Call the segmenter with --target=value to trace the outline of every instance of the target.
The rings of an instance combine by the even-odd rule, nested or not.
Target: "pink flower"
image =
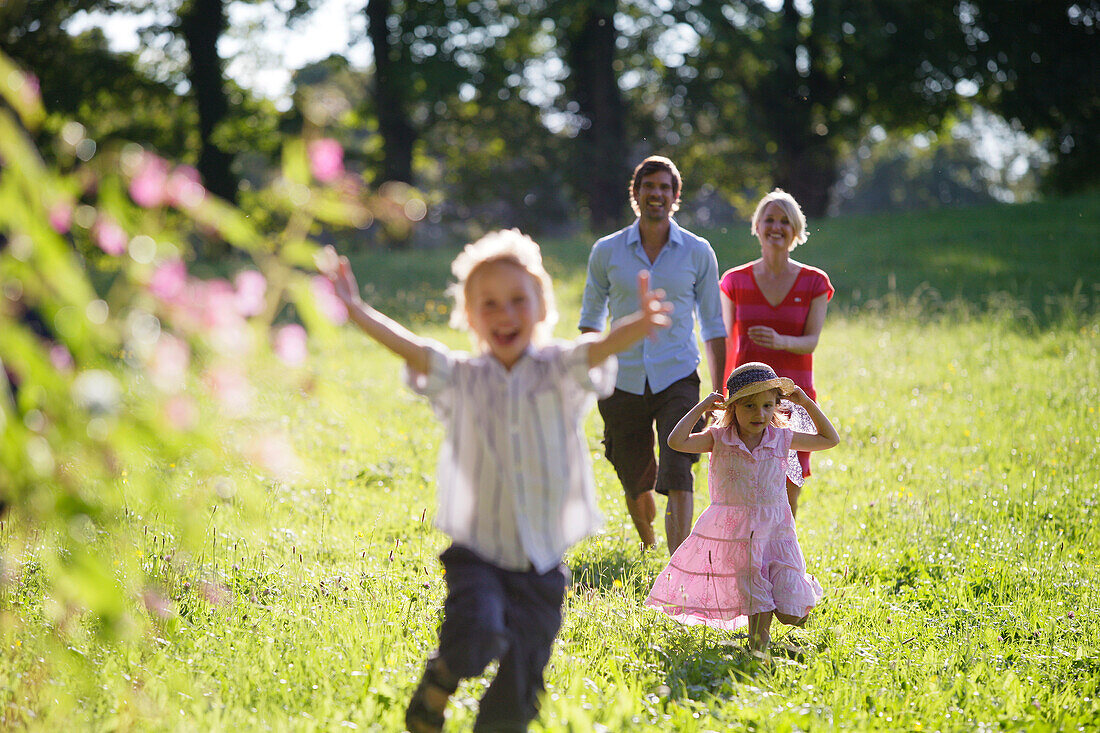
[[[343,156],[344,152],[339,142],[330,138],[322,138],[308,142],[308,151],[311,171],[314,177],[321,183],[329,183],[341,177],[344,172]]]
[[[228,606],[232,599],[232,594],[229,588],[220,583],[215,583],[207,581],[203,581],[199,583],[199,592],[208,603],[217,606]]]
[[[311,282],[313,294],[317,305],[324,316],[337,325],[345,323],[348,318],[347,307],[336,295],[333,283],[325,277],[319,275],[313,277]]]
[[[294,367],[302,365],[306,361],[308,353],[307,346],[307,333],[301,325],[291,324],[280,328],[275,332],[273,348],[278,357],[288,365]]]
[[[73,208],[71,202],[58,202],[51,207],[48,216],[50,225],[54,230],[60,234],[65,234],[69,232],[71,228],[73,217]]]
[[[252,386],[242,372],[231,366],[221,365],[210,369],[205,376],[206,381],[214,396],[226,414],[236,417],[242,416],[247,413],[251,406],[252,398]]]
[[[232,285],[225,279],[217,278],[206,281],[197,281],[198,292],[196,293],[203,313],[203,325],[208,328],[224,327],[241,319],[237,309],[237,295]]]
[[[169,166],[165,160],[151,153],[141,153],[141,157],[137,171],[131,180],[129,191],[132,199],[140,206],[147,208],[155,208],[163,205],[168,199]]]
[[[186,342],[168,333],[162,333],[155,346],[149,366],[151,380],[158,389],[168,393],[178,392],[185,387],[187,370],[190,363],[190,350]]]
[[[178,394],[171,397],[164,405],[164,415],[171,426],[177,430],[184,431],[193,429],[198,423],[199,412],[195,401],[187,395]]]
[[[236,308],[238,313],[245,317],[255,316],[262,312],[265,306],[266,280],[260,272],[253,270],[244,270],[237,274],[234,282],[236,290]]]
[[[168,618],[173,615],[173,610],[170,603],[158,590],[152,589],[148,589],[143,592],[142,597],[143,602],[147,610],[153,615],[163,620]]]
[[[169,176],[166,186],[168,200],[175,206],[185,209],[191,209],[202,203],[206,192],[201,182],[201,177],[195,168],[188,166],[178,166]]]
[[[153,295],[164,302],[171,303],[176,302],[183,293],[187,282],[187,272],[184,263],[180,260],[172,260],[159,266],[154,272],[149,283],[149,288]]]
[[[109,217],[100,215],[93,228],[92,235],[95,242],[105,253],[114,256],[118,256],[126,252],[128,238],[124,230]]]
[[[216,279],[207,281],[193,280],[190,290],[193,295],[192,308],[197,308],[199,319],[197,327],[202,330],[212,347],[223,354],[240,357],[252,348],[252,339],[245,320],[238,309],[238,296],[232,285],[225,279]]]
[[[49,358],[52,365],[56,370],[66,372],[72,369],[74,365],[74,361],[72,355],[64,345],[56,344],[49,349]]]
[[[257,436],[251,440],[246,450],[247,457],[254,463],[266,470],[273,478],[284,481],[292,479],[302,471],[302,464],[293,446],[285,435],[274,433],[268,433]]]
[[[40,82],[37,76],[31,73],[18,74],[16,71],[16,76],[9,83],[10,88],[17,91],[24,105],[36,107],[41,104]]]

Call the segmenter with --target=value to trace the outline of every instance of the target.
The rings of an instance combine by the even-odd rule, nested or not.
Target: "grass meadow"
[[[842,445],[817,457],[800,506],[798,527],[807,562],[828,593],[803,630],[775,626],[773,634],[808,648],[806,656],[761,662],[743,652],[743,641],[727,633],[680,625],[640,606],[668,554],[663,543],[645,555],[639,549],[612,471],[600,452],[598,415],[592,410],[587,427],[607,527],[566,556],[573,573],[564,624],[546,675],[547,693],[534,731],[1095,730],[1100,727],[1100,289],[1100,194],[1035,204],[813,222],[811,238],[794,257],[827,270],[838,290],[815,359],[820,402],[842,434]],[[271,481],[243,462],[204,476],[185,466],[165,468],[165,490],[234,485],[210,506],[208,548],[199,557],[178,555],[154,517],[134,516],[132,536],[119,545],[162,579],[169,607],[154,617],[154,634],[108,647],[74,631],[59,646],[49,600],[38,592],[32,562],[4,585],[0,615],[0,729],[402,731],[404,708],[435,638],[445,588],[437,555],[446,539],[432,528],[435,465],[441,433],[426,404],[402,386],[399,361],[349,327],[315,348],[310,364],[286,378],[271,363],[254,365],[261,391],[257,415],[223,428],[229,443],[266,424],[286,428],[301,462],[294,479]],[[464,348],[468,339],[447,329],[444,288],[452,251],[353,256],[366,296],[421,333]],[[574,335],[588,239],[543,243],[562,309],[559,335]],[[710,233],[723,270],[759,254],[746,228]],[[447,730],[469,730],[485,680],[464,681],[449,708]],[[707,504],[704,459],[698,468],[696,516]]]

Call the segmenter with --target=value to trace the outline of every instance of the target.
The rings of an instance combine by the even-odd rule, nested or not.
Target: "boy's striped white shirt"
[[[504,569],[546,572],[557,566],[568,547],[597,530],[603,521],[597,507],[594,481],[583,422],[596,397],[605,397],[613,391],[617,366],[615,356],[589,370],[587,363],[588,345],[593,335],[530,349],[508,371],[490,354],[472,356],[432,344],[427,376],[406,370],[406,381],[415,392],[427,396],[446,431],[438,465],[438,505],[435,524],[455,541]]]

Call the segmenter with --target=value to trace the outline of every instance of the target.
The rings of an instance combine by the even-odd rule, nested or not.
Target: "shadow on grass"
[[[571,564],[572,584],[576,587],[599,591],[610,591],[620,585],[627,588],[644,588],[647,593],[650,580],[644,570],[641,560],[636,553],[620,549],[603,551],[597,556],[578,558]]]
[[[666,637],[664,647],[650,650],[659,652],[665,672],[664,688],[657,691],[658,696],[673,700],[689,699],[699,701],[712,697],[725,697],[733,694],[735,684],[753,684],[762,677],[770,676],[775,662],[753,654],[748,650],[744,634],[692,627],[681,634],[672,634]]]
[[[792,643],[782,631],[775,629],[771,654],[763,655],[749,650],[745,631],[723,631],[699,626],[666,628],[661,635],[661,643],[637,650],[639,654],[652,655],[656,653],[665,672],[665,684],[655,692],[661,699],[702,701],[714,697],[727,697],[736,694],[736,685],[758,685],[767,680],[781,668],[793,666],[804,670],[806,654],[823,651],[821,644],[801,647],[797,641]]]

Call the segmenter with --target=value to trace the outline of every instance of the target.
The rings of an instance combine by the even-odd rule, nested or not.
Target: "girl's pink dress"
[[[714,440],[709,469],[710,505],[701,514],[687,539],[679,546],[657,578],[645,603],[686,624],[700,624],[728,630],[747,625],[747,615],[775,610],[796,617],[806,616],[822,597],[822,588],[814,577],[807,574],[785,488],[789,449],[793,433],[790,429],[769,426],[757,448],[749,452],[733,427],[709,427]]]

